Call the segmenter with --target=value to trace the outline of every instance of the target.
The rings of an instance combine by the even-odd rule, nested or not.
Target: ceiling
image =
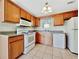
[[[77,0],[47,0],[49,4],[52,8],[52,11],[54,11],[48,14],[41,13],[43,6],[44,8],[45,0],[11,0],[21,7],[33,15],[37,17],[47,16],[53,14],[60,13],[68,11],[76,10],[78,7],[78,1]],[[68,4],[68,2],[72,2],[73,3],[69,4]],[[73,2],[71,1],[75,1]]]

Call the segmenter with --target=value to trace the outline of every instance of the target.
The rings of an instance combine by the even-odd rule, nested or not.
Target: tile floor
[[[79,56],[74,54],[73,54],[66,49],[55,48],[43,45],[38,44],[35,46],[36,47],[32,49],[27,55],[23,55],[19,58],[17,59],[79,59],[77,57]]]

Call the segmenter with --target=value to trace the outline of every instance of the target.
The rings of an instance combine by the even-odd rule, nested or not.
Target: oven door
[[[35,33],[34,32],[28,35],[28,45],[30,45],[34,43],[35,43]]]
[[[24,34],[24,48],[28,47],[29,46],[34,43],[35,43],[35,32],[32,33]]]

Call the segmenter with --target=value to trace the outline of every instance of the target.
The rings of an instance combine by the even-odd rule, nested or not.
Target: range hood
[[[20,24],[19,22],[18,26],[28,26],[26,27],[32,26],[32,22],[29,20],[22,17],[20,19]]]

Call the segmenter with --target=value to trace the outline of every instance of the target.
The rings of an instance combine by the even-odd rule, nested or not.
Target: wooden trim
[[[56,15],[61,14],[72,12],[75,12],[78,16],[78,10],[73,10],[71,11],[64,12],[60,13],[54,14],[48,16],[44,16],[38,17],[36,18],[43,18],[48,17],[52,17]]]
[[[9,37],[8,43],[12,43],[17,41],[25,39],[24,38],[24,36],[22,35],[18,36]]]

